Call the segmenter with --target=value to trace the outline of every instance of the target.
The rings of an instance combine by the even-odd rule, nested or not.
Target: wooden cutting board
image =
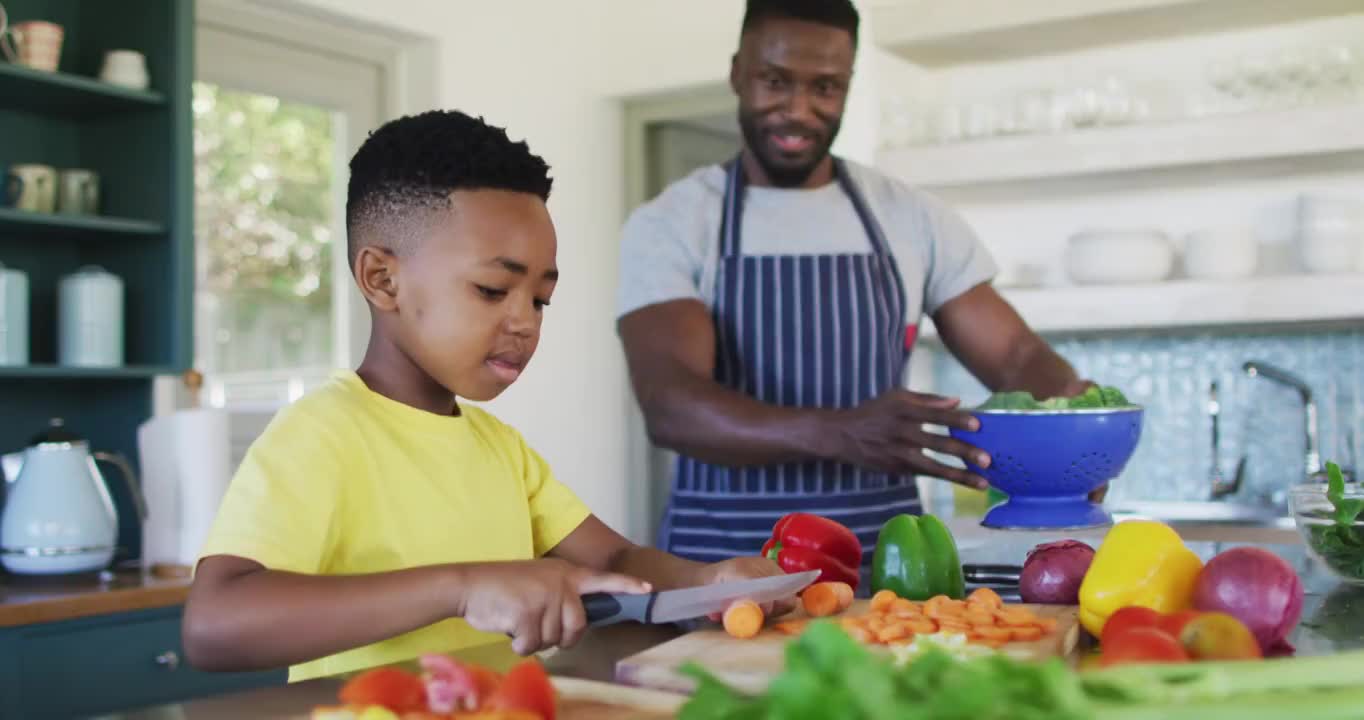
[[[617,662],[615,677],[621,684],[689,694],[695,687],[694,680],[677,672],[680,666],[693,660],[730,685],[749,693],[761,693],[783,668],[785,644],[794,638],[767,627],[752,639],[735,639],[718,627],[696,631]],[[1035,641],[1009,643],[1000,650],[1014,657],[1033,659],[1060,657],[1071,663],[1076,661],[1080,636],[1077,606],[1041,605],[1022,605],[1042,617],[1051,617],[1057,620],[1056,632]],[[869,600],[858,600],[844,614],[859,615],[869,612]],[[890,656],[889,647],[872,646],[873,650]],[[796,611],[788,619],[807,618],[802,611]]]
[[[553,677],[552,681],[559,693],[559,703],[556,717],[562,720],[661,720],[674,717],[688,698],[673,693],[572,678]]]

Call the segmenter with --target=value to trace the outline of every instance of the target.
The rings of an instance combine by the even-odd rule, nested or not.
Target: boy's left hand
[[[705,566],[701,572],[702,584],[707,584],[782,575],[786,574],[774,561],[758,556],[734,558]],[[797,599],[794,596],[774,602],[763,604],[762,608],[766,616],[770,617],[786,614],[795,608]],[[717,622],[721,619],[720,614],[711,614],[710,619]]]

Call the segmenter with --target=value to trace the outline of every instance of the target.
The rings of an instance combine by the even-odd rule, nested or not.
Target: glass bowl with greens
[[[1290,508],[1297,526],[1312,555],[1342,581],[1351,584],[1364,585],[1364,489],[1357,483],[1346,484],[1340,469],[1335,463],[1327,463],[1327,483],[1310,483],[1294,486],[1290,493]]]

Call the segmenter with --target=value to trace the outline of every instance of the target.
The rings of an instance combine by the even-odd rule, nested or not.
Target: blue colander
[[[1109,525],[1113,520],[1101,506],[1088,500],[1087,494],[1119,476],[1139,443],[1144,410],[1134,407],[1045,411],[979,410],[972,413],[981,423],[976,433],[952,429],[950,435],[990,453],[991,467],[983,469],[968,463],[968,468],[986,479],[994,487],[1008,495],[1008,500],[990,509],[981,523],[989,528],[1068,529]]]

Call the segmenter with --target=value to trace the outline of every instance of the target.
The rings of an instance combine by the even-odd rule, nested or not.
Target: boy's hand
[[[781,575],[785,574],[775,562],[760,556],[734,558],[705,566],[702,572],[702,583],[708,584]],[[770,617],[782,615],[794,609],[796,602],[794,596],[771,603],[767,603],[762,606],[765,615]],[[720,615],[713,614],[709,617],[713,621],[720,621]]]
[[[624,575],[595,571],[556,558],[530,561],[483,563],[461,567],[459,571],[463,602],[457,614],[476,629],[509,635],[512,639],[512,650],[524,656],[548,647],[570,647],[580,639],[587,626],[581,595],[594,592],[629,593],[648,593],[651,585],[641,580]]]

